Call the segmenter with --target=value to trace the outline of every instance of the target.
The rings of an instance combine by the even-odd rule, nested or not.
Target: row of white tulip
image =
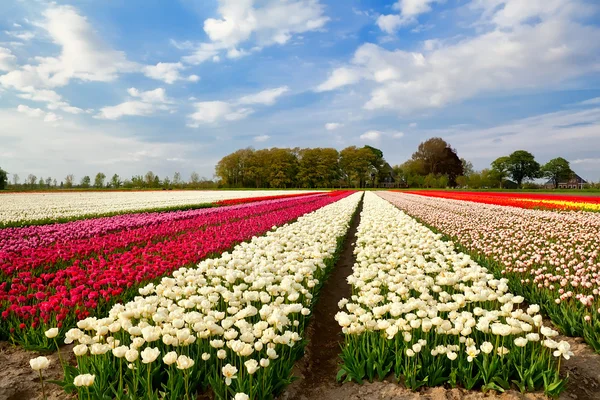
[[[82,216],[101,215],[126,212],[188,206],[225,200],[254,197],[273,196],[302,193],[307,191],[272,190],[242,191],[199,191],[183,190],[178,191],[100,192],[71,192],[49,193],[14,193],[0,194],[0,201],[2,205],[0,209],[0,225],[13,222],[23,222],[74,218]]]
[[[410,388],[443,384],[460,385],[469,389],[477,387],[502,391],[509,388],[513,381],[523,392],[544,388],[548,394],[557,394],[565,386],[558,373],[561,356],[568,359],[572,354],[567,342],[554,340],[558,332],[543,326],[538,305],[524,306],[522,297],[508,293],[507,279],[497,279],[467,255],[457,252],[451,242],[442,241],[440,236],[373,193],[366,193],[355,249],[356,259],[352,275],[348,279],[353,289],[352,299],[343,299],[339,304],[341,310],[336,316],[345,336],[343,373],[347,380],[360,381],[366,377],[371,380],[376,376],[382,379],[392,372]]]
[[[358,192],[337,202],[301,217],[295,222],[281,227],[239,245],[217,258],[204,260],[194,269],[182,268],[160,282],[140,289],[141,296],[126,304],[116,305],[105,319],[90,318],[83,320],[66,334],[66,343],[76,343],[73,350],[77,358],[79,374],[92,374],[96,378],[89,389],[96,397],[109,396],[150,399],[157,398],[175,399],[188,398],[210,385],[218,398],[267,398],[281,391],[291,378],[291,367],[303,349],[302,333],[316,294],[339,249],[361,197]]]

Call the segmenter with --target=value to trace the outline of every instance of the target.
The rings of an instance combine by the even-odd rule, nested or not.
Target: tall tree
[[[475,172],[472,162],[469,161],[464,158],[460,158],[463,168],[463,175],[466,177],[468,177]]]
[[[543,166],[541,167],[541,171],[542,175],[550,180],[553,184],[555,188],[558,188],[559,183],[562,181],[567,181],[572,177],[574,173],[570,167],[570,163],[565,158],[559,157],[551,160]]]
[[[144,178],[145,184],[148,187],[152,187],[154,183],[155,178],[155,174],[151,171],[149,171],[145,174]]]
[[[318,188],[316,187],[328,188],[333,187],[338,179],[340,174],[339,167],[339,153],[336,149],[330,148],[308,148],[298,150],[298,169],[297,180],[299,186],[309,188]]]
[[[355,146],[351,146],[344,149],[340,152],[340,168],[349,186],[364,187],[367,179],[370,179],[369,170],[375,156],[373,152],[367,148],[358,148]]]
[[[500,183],[500,188],[502,188],[503,182],[509,175],[509,167],[510,159],[508,156],[504,156],[498,158],[491,163],[491,168],[492,166],[491,172]]]
[[[441,138],[432,138],[420,144],[417,150],[412,156],[412,160],[421,164],[423,170],[422,175],[432,174],[437,175],[446,175],[448,178],[448,184],[453,187],[456,186],[456,178],[463,174],[463,165],[455,150],[445,141]]]
[[[190,182],[192,186],[196,187],[198,184],[200,180],[200,177],[198,173],[194,171],[191,174],[190,178]]]
[[[175,172],[173,178],[172,182],[173,186],[177,186],[181,184],[182,182],[181,178],[181,174],[179,172]]]
[[[47,188],[50,188],[52,184],[52,179],[53,178],[50,177],[46,178],[45,183]]]
[[[0,190],[1,190],[5,189],[8,183],[8,176],[7,172],[0,167]]]
[[[91,183],[91,178],[87,175],[83,177],[80,182],[80,186],[83,188],[89,188]]]
[[[65,178],[65,182],[64,184],[65,188],[72,188],[74,183],[75,178],[73,174],[68,174]]]
[[[296,176],[298,172],[298,160],[296,154],[291,149],[273,148],[266,151],[268,155],[267,162],[268,167],[267,172],[267,178],[268,186],[274,188],[286,188],[294,186]]]
[[[26,183],[28,185],[32,188],[34,187],[37,181],[37,177],[35,175],[31,174],[29,174],[27,178]]]
[[[100,172],[96,174],[94,182],[94,187],[96,188],[100,188],[104,187],[104,183],[106,178],[106,176],[104,173]]]
[[[111,179],[111,187],[114,188],[118,188],[120,187],[122,183],[120,178],[118,174],[114,174]]]
[[[518,150],[510,154],[507,168],[512,178],[521,189],[523,180],[528,179],[534,179],[539,177],[540,170],[540,166],[538,162],[536,162],[534,156],[529,152],[522,150]]]
[[[12,181],[14,186],[17,186],[20,182],[20,178],[18,174],[13,174],[12,177]]]

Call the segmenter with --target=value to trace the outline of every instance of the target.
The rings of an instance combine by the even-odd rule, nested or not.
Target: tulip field
[[[73,399],[194,399],[207,394],[218,400],[276,399],[294,379],[293,372],[311,344],[309,325],[320,299],[344,249],[348,255],[348,272],[332,284],[348,287],[332,304],[331,323],[339,333],[339,360],[331,383],[390,381],[415,392],[439,386],[483,393],[508,391],[537,392],[556,398],[568,385],[564,365],[577,357],[563,335],[581,337],[600,354],[600,226],[599,199],[592,197],[434,191],[403,192],[397,191],[360,192],[358,191],[94,192],[45,194],[0,194],[0,200],[11,199],[0,212],[0,334],[0,340],[24,351],[35,351],[27,368],[34,371],[43,399],[49,386],[58,385]],[[70,360],[59,356],[63,379],[45,382],[44,372],[51,365],[46,355],[66,346],[73,355]]]
[[[255,196],[261,199],[277,198],[311,193],[307,191],[228,191],[195,191],[178,191],[124,192],[102,191],[92,192],[88,191],[78,192],[50,193],[46,192],[34,193],[14,193],[0,194],[0,199],[2,206],[0,210],[0,228],[5,227],[55,223],[102,216],[108,216],[145,211],[160,211],[190,209],[208,207],[215,203],[220,204],[232,204],[236,201],[256,200]]]

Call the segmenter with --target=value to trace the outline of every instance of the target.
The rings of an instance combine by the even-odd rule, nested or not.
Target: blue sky
[[[422,140],[440,135],[479,169],[488,167],[491,160],[521,148],[531,151],[541,163],[560,155],[570,160],[574,169],[588,180],[600,181],[600,5],[595,0],[345,0],[187,0],[71,1],[3,0],[0,5],[0,166],[24,179],[29,173],[61,179],[72,172],[77,178],[100,171],[125,177],[151,170],[163,177],[178,171],[187,177],[193,170],[210,179],[216,162],[223,156],[242,147],[342,147],[367,144],[381,148],[391,164],[407,160]]]

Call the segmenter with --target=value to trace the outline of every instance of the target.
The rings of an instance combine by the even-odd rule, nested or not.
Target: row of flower
[[[410,191],[405,193],[417,194],[425,196],[468,201],[480,203],[491,204],[524,208],[554,210],[571,210],[600,211],[600,197],[596,196],[553,195],[543,194],[511,193],[462,192],[438,191]]]
[[[171,237],[175,234],[181,234],[191,229],[198,229],[210,225],[216,225],[258,214],[264,214],[293,205],[316,199],[324,196],[318,194],[304,197],[262,201],[234,206],[193,210],[156,213],[131,214],[112,217],[75,221],[67,223],[19,228],[9,228],[0,230],[0,280],[5,276],[10,276],[16,271],[29,272],[38,268],[47,269],[62,260],[81,259],[91,254],[98,255],[115,251],[137,243],[145,243]],[[341,192],[332,192],[337,196]]]
[[[217,399],[266,399],[275,397],[292,379],[292,366],[303,350],[303,332],[315,298],[338,254],[361,197],[360,193],[355,193],[335,202],[299,218],[296,222],[288,224],[241,244],[217,258],[204,260],[192,268],[182,268],[155,284],[150,284],[139,290],[140,296],[125,304],[115,304],[105,318],[86,318],[67,332],[65,342],[76,344],[73,350],[77,358],[77,369],[66,367],[64,386],[67,390],[78,390],[81,398],[154,399],[192,399],[210,386]],[[32,367],[40,370],[48,364],[43,360],[32,360]],[[52,329],[46,332],[49,338],[54,338],[58,330]]]
[[[584,337],[596,351],[600,353],[600,250],[597,245],[600,238],[600,214],[588,212],[574,212],[570,213],[523,209],[406,194],[383,193],[380,195],[416,218],[447,235],[495,273],[509,279],[511,290],[540,305],[543,311],[565,334]]]
[[[336,196],[314,196],[259,203],[245,207],[222,207],[219,213],[202,214],[183,220],[167,221],[145,228],[108,234],[100,237],[72,241],[56,242],[48,246],[29,249],[30,254],[38,254],[43,263],[36,263],[35,257],[24,257],[20,253],[8,262],[8,269],[18,264],[11,275],[5,275],[0,285],[0,309],[1,313],[0,336],[30,347],[47,347],[52,346],[42,332],[48,325],[57,323],[60,328],[67,327],[88,316],[106,313],[114,303],[132,298],[139,286],[167,274],[180,267],[193,265],[205,257],[222,252],[238,243],[263,234],[274,226],[281,225],[347,196],[349,192],[338,192]],[[129,243],[119,240],[119,233],[129,239]]]
[[[452,243],[441,240],[441,235],[436,234],[375,194],[366,193],[355,247],[356,263],[348,280],[352,287],[352,298],[340,300],[340,311],[336,316],[345,336],[342,355],[343,363],[339,377],[354,381],[383,379],[390,373],[414,390],[422,386],[448,385],[502,391],[509,389],[514,383],[522,392],[543,389],[550,395],[557,395],[565,385],[559,374],[561,357],[568,359],[572,354],[568,343],[555,341],[558,332],[543,326],[538,306],[522,307],[523,297],[510,294],[506,279],[497,279],[485,268],[476,263],[467,255],[456,251]]]
[[[85,192],[33,193],[14,193],[0,194],[0,201],[3,205],[0,209],[0,228],[4,227],[49,224],[57,222],[65,222],[93,217],[110,216],[128,213],[141,212],[173,211],[183,209],[194,209],[207,207],[224,200],[251,198],[253,202],[263,197],[275,198],[310,193],[306,191],[280,190],[259,191],[179,191]]]

